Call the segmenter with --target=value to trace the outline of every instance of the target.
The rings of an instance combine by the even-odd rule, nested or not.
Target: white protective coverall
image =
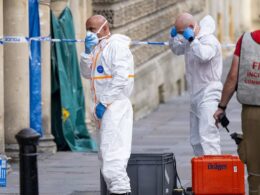
[[[215,125],[215,121],[213,115],[220,100],[222,88],[223,88],[221,81],[222,69],[223,66],[222,61],[222,57],[221,46],[219,42],[213,34],[215,30],[215,22],[211,16],[206,16],[199,22],[200,29],[199,33],[191,43],[183,39],[181,41],[178,35],[169,41],[171,50],[178,55],[185,54],[186,73],[186,77],[191,99],[190,124],[190,141],[196,156],[203,155],[221,154],[220,141],[220,136],[219,131]]]
[[[102,163],[101,170],[107,185],[109,192],[118,194],[131,192],[129,178],[126,171],[128,161],[131,151],[133,116],[132,104],[129,99],[129,97],[133,89],[134,81],[134,63],[132,54],[129,48],[130,40],[129,38],[123,35],[116,34],[107,39],[104,39],[97,45],[92,53],[88,55],[84,53],[81,54],[80,66],[83,77],[91,80],[91,86],[92,100],[94,104],[92,110],[95,116],[95,106],[100,102],[107,107],[102,119],[98,122],[100,125],[100,159]]]

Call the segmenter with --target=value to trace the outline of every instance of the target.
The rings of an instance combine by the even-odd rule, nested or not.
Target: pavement
[[[172,98],[171,100],[161,105],[149,115],[144,118],[139,120],[134,123],[132,153],[160,153],[173,152],[176,158],[178,171],[182,184],[187,187],[191,185],[191,159],[193,155],[192,149],[189,143],[189,98],[187,92],[181,96]],[[38,161],[39,195],[96,195],[100,194],[99,163],[97,153],[60,152],[59,152],[50,156],[39,156]],[[12,164],[12,170],[7,177],[7,187],[0,187],[0,194],[7,194],[12,195],[19,194],[19,168],[18,164]],[[227,108],[227,115],[230,120],[229,129],[232,131],[241,132],[240,116],[241,108],[240,104],[233,98]],[[236,145],[224,128],[220,128],[222,150],[223,154],[229,154],[236,155]],[[232,61],[229,57],[224,64],[224,68],[223,79],[226,78],[227,72]],[[96,137],[95,132],[92,136]],[[247,184],[245,179],[246,186]]]

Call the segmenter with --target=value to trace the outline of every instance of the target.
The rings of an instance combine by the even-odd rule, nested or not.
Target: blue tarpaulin
[[[38,41],[31,41],[30,52],[30,105],[30,127],[32,128],[42,135],[42,115],[41,110],[42,112],[41,99],[41,43]],[[39,9],[39,5],[38,0],[29,0],[29,37],[36,37],[40,36],[40,28]]]

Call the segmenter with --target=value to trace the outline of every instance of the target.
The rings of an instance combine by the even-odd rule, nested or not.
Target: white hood
[[[129,46],[131,42],[131,39],[127,36],[120,34],[114,34],[110,37],[109,41],[112,42],[117,41],[115,42],[120,42],[120,44],[127,44],[125,45]]]
[[[200,29],[200,33],[199,31],[198,37],[201,37],[205,35],[213,34],[215,31],[216,27],[214,19],[209,15],[205,16],[199,23]]]

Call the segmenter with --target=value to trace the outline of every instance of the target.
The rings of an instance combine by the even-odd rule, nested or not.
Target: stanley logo
[[[217,170],[221,171],[222,170],[226,170],[227,169],[227,165],[225,164],[218,164],[216,163],[212,164],[214,163],[209,163],[208,166],[208,170]]]

